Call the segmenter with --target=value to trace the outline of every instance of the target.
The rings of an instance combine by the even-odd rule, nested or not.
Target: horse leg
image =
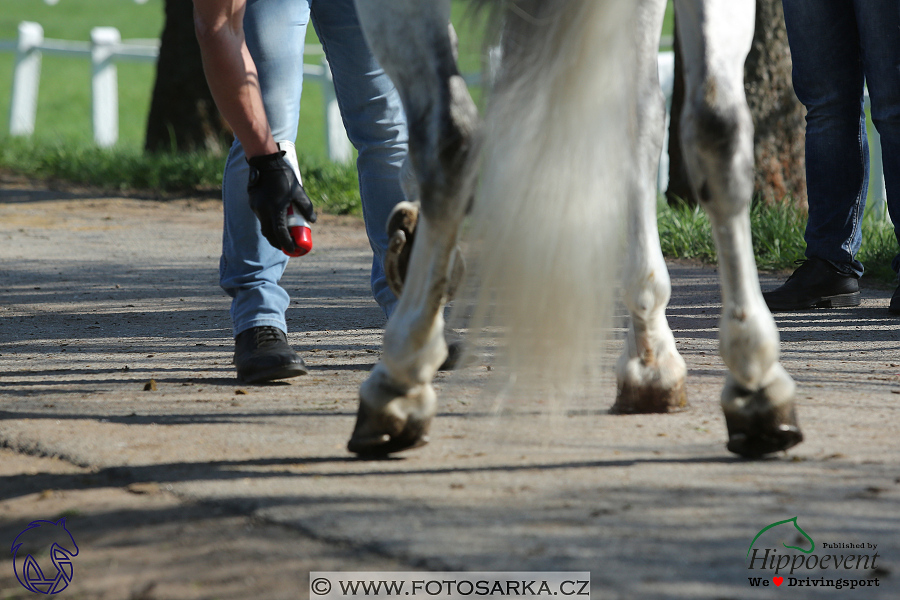
[[[637,139],[632,180],[629,184],[628,215],[629,240],[623,300],[631,315],[625,350],[618,360],[616,371],[618,392],[612,413],[648,413],[665,412],[686,406],[685,379],[687,366],[676,350],[674,338],[665,317],[665,309],[671,294],[670,280],[659,243],[656,212],[656,175],[664,137],[665,101],[660,88],[657,63],[658,43],[666,4],[665,0],[641,0],[637,9],[637,109],[636,113]]]
[[[416,245],[411,254],[399,304],[386,325],[382,358],[360,389],[360,402],[356,425],[347,449],[358,454],[381,455],[425,444],[428,427],[436,411],[436,397],[431,381],[446,356],[442,310],[446,300],[451,272],[451,257],[471,190],[465,178],[467,159],[477,120],[476,108],[457,69],[448,25],[450,18],[450,0],[423,3],[419,0],[356,1],[361,24],[374,54],[396,85],[404,104],[410,129],[409,160],[415,177],[420,205],[415,226]]]
[[[685,64],[686,102],[682,118],[682,144],[692,188],[709,215],[718,253],[723,306],[720,324],[720,353],[730,372],[720,399],[729,433],[728,450],[746,457],[756,457],[786,449],[803,440],[794,414],[794,382],[778,362],[779,342],[777,328],[761,294],[751,243],[749,205],[753,189],[753,126],[743,87],[743,67],[753,36],[755,4],[753,0],[676,0],[679,32]]]

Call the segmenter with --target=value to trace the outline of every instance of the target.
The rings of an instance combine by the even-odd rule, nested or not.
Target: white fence
[[[107,147],[114,145],[118,138],[118,94],[116,62],[129,61],[155,63],[159,53],[158,41],[122,42],[119,30],[109,27],[96,27],[91,32],[91,42],[44,39],[43,29],[38,23],[22,22],[18,28],[18,39],[14,41],[0,41],[0,51],[14,51],[16,55],[11,92],[9,120],[9,131],[12,136],[30,136],[34,130],[40,81],[41,59],[44,54],[90,59],[92,64],[91,86],[92,94],[92,119],[94,139],[98,146]],[[336,99],[330,71],[323,57],[321,65],[304,65],[304,80],[321,84],[324,100],[324,113],[327,150],[331,161],[348,162],[352,156],[352,148],[345,132]],[[320,47],[310,47],[307,52],[316,54],[321,53]]]
[[[42,54],[51,54],[91,59],[92,65],[92,117],[95,142],[102,147],[114,146],[118,137],[118,98],[116,61],[155,62],[159,56],[158,41],[150,43],[123,43],[117,29],[109,27],[93,28],[90,42],[65,41],[44,39],[42,26],[32,22],[21,22],[18,29],[18,41],[0,41],[0,51],[16,51],[16,56],[11,95],[9,128],[11,135],[30,136],[34,131]],[[321,65],[304,65],[304,80],[321,84],[324,100],[324,115],[327,150],[331,161],[346,162],[352,158],[352,148],[345,131],[336,99],[330,70],[323,56]],[[657,178],[658,191],[665,190],[668,184],[669,160],[667,151],[669,115],[674,79],[674,53],[670,51],[659,52],[658,66],[661,85],[666,98],[666,135]],[[880,137],[875,130],[869,139],[871,162],[870,176],[874,182],[870,201],[874,201],[873,208],[884,204],[886,197],[881,150]],[[466,77],[468,83],[477,85],[480,78],[476,75]],[[307,53],[321,53],[320,47],[307,47]],[[866,102],[868,107],[869,97],[866,91]]]

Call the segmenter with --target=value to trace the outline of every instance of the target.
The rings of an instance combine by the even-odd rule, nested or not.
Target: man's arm
[[[204,69],[211,92],[220,111],[231,126],[242,145],[248,158],[273,154],[278,151],[265,114],[256,67],[247,48],[242,24],[246,0],[194,0],[194,25],[201,52]]]
[[[274,139],[266,116],[256,67],[247,47],[243,29],[243,22],[246,0],[194,0],[194,24],[207,80],[217,107],[231,126],[244,149],[250,167],[248,190],[250,207],[259,220],[262,234],[272,246],[291,252],[297,249],[287,226],[287,209],[292,203],[309,222],[316,222],[316,211],[289,164],[284,159]]]

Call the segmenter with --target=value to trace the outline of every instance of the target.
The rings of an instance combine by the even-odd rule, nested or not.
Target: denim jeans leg
[[[388,240],[386,230],[387,220],[393,207],[405,198],[400,181],[400,172],[407,153],[407,130],[405,116],[399,94],[368,48],[358,21],[353,0],[311,0],[312,21],[321,40],[333,75],[337,99],[348,135],[358,152],[357,167],[366,229],[374,255],[371,276],[373,296],[388,318],[398,301],[387,285],[383,267]]]
[[[268,325],[287,331],[285,312],[289,304],[289,294],[278,284],[289,259],[282,251],[271,246],[261,233],[258,220],[250,209],[247,188],[249,170],[241,143],[235,139],[227,159],[223,181],[224,223],[222,256],[220,262],[220,286],[233,298],[231,312],[234,335],[252,327]],[[265,109],[275,139],[293,142],[296,138],[302,85],[303,51],[310,7],[306,0],[249,0],[244,19],[244,27],[248,46],[258,70]]]
[[[807,109],[806,162],[809,214],[805,236],[807,244],[806,256],[827,260],[843,271],[861,276],[864,268],[855,258],[861,243],[861,225],[868,185],[868,153],[863,106],[863,72],[853,0],[783,0],[784,13],[793,61],[793,83],[796,94]]]
[[[866,0],[856,0],[856,13],[858,21],[866,82],[870,95],[872,120],[881,137],[882,156],[889,211],[897,236],[900,241],[900,1],[873,2]],[[900,254],[891,264],[896,272],[900,268]]]

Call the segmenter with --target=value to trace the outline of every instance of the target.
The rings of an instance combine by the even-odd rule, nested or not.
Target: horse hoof
[[[378,415],[361,403],[358,410],[356,426],[347,446],[349,451],[363,457],[382,457],[405,450],[421,447],[428,443],[427,433],[430,425],[430,419],[421,419],[411,415],[404,423],[390,415]]]
[[[687,405],[687,397],[683,379],[672,388],[663,388],[651,385],[637,386],[626,383],[619,386],[615,403],[609,410],[609,414],[637,414],[666,413],[684,409]]]
[[[616,367],[617,387],[617,399],[609,412],[613,414],[644,414],[673,412],[687,407],[687,399],[685,380],[687,371],[684,360],[673,347],[662,349],[651,354],[656,358],[650,360],[625,354],[621,355]]]
[[[427,434],[432,420],[436,412],[436,394],[430,385],[418,386],[402,395],[393,387],[385,384],[385,375],[376,371],[363,385],[360,391],[360,401],[355,428],[347,446],[349,452],[368,457],[382,457],[394,453],[423,446],[428,442]]]
[[[741,389],[730,380],[722,396],[732,396],[728,402],[722,401],[729,439],[727,446],[728,450],[743,457],[753,459],[788,449],[803,441],[803,435],[797,423],[796,411],[792,400],[773,402],[771,395],[771,386],[752,393]],[[791,381],[791,397],[793,385]]]
[[[384,259],[384,266],[387,282],[393,293],[399,298],[402,293],[407,274],[419,213],[419,206],[415,203],[404,201],[397,204],[388,219],[387,230],[389,241],[387,253]]]

